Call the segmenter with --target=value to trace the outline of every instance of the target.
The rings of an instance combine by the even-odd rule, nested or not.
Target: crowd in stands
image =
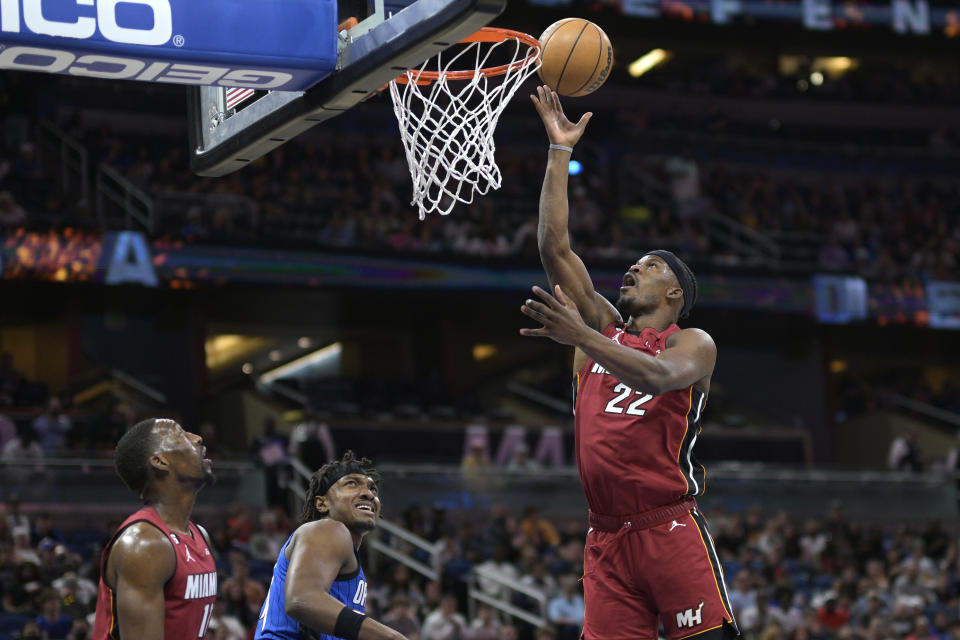
[[[135,412],[129,404],[119,400],[113,400],[102,409],[88,409],[78,412],[73,405],[73,397],[71,393],[50,394],[46,385],[30,379],[18,369],[12,353],[4,351],[0,353],[0,461],[50,458],[76,454],[111,455],[116,442],[128,426],[136,421]]]
[[[960,210],[956,202],[960,192],[955,183],[938,184],[932,181],[906,178],[887,180],[816,175],[805,179],[785,179],[770,171],[737,169],[713,164],[704,183],[710,200],[722,211],[728,212],[748,227],[775,237],[786,234],[805,235],[820,246],[815,260],[821,270],[859,273],[869,279],[891,282],[909,276],[921,279],[952,279],[957,276],[960,259]]]
[[[858,273],[874,281],[897,282],[905,277],[947,279],[956,277],[960,251],[960,196],[956,182],[939,182],[919,176],[868,177],[861,174],[787,172],[763,166],[730,162],[709,152],[641,159],[627,155],[624,159],[638,167],[633,175],[624,175],[618,192],[613,160],[595,176],[589,169],[571,180],[571,235],[578,250],[592,262],[622,262],[650,243],[667,246],[699,263],[736,266],[749,258],[710,233],[708,216],[716,212],[773,241],[781,250],[770,266],[795,259],[807,269]],[[159,235],[199,242],[238,242],[287,241],[294,246],[381,253],[409,253],[534,261],[536,254],[535,212],[544,159],[541,149],[517,149],[500,159],[506,180],[501,190],[455,210],[452,216],[419,222],[408,204],[409,176],[396,140],[343,134],[330,141],[303,140],[280,149],[242,172],[214,180],[190,176],[180,147],[171,145],[154,152],[141,147],[132,154],[114,151],[104,158],[155,198]],[[33,190],[6,184],[0,175],[0,225],[8,229],[8,244],[37,246],[37,250],[11,256],[7,269],[47,269],[49,279],[90,279],[97,259],[82,255],[93,250],[81,232],[59,239],[35,236],[14,237],[9,231],[31,220],[33,211],[45,212],[33,222],[71,219],[62,199],[20,206]],[[44,258],[51,250],[76,252],[76,260],[50,262]],[[640,194],[629,192],[625,183],[637,176],[651,188]],[[95,220],[76,214],[73,223],[95,227]]]
[[[758,233],[777,247],[764,266],[775,268],[793,262],[805,269],[857,273],[875,281],[896,282],[908,278],[954,279],[960,269],[960,199],[952,159],[933,155],[921,159],[853,152],[842,139],[812,152],[790,146],[745,150],[728,138],[724,115],[704,119],[700,138],[663,139],[664,131],[688,132],[687,124],[669,125],[668,116],[610,110],[596,116],[578,154],[584,172],[570,178],[571,230],[575,248],[591,262],[621,263],[652,243],[671,248],[700,266],[749,265],[750,251],[716,233],[710,216],[720,215]],[[371,106],[366,112],[342,115],[338,129],[327,135],[308,133],[231,176],[208,180],[191,174],[181,139],[122,135],[66,121],[60,124],[88,149],[92,166],[110,165],[154,200],[155,235],[197,242],[259,243],[377,253],[457,256],[533,263],[536,259],[535,215],[545,160],[539,131],[530,131],[532,116],[506,115],[497,134],[512,142],[497,149],[504,187],[455,210],[451,216],[419,222],[410,204],[410,175],[389,111]],[[8,256],[5,269],[48,269],[52,278],[87,279],[91,258],[81,232],[56,242],[43,236],[12,238],[17,228],[70,227],[83,229],[116,228],[125,221],[91,213],[90,204],[62,192],[57,171],[45,162],[23,115],[12,115],[0,126],[0,225],[12,246],[36,246],[36,250]],[[43,252],[55,249],[76,252],[78,259],[47,265]],[[738,86],[725,80],[708,85]]]
[[[955,414],[960,413],[960,388],[949,374],[939,379],[926,374],[922,369],[901,366],[891,370],[877,370],[864,375],[843,374],[837,377],[837,419],[841,422],[846,419],[881,409],[889,409],[897,407],[897,398],[904,398]]]
[[[960,103],[959,79],[960,71],[951,60],[938,65],[934,59],[927,59],[925,64],[917,64],[904,59],[892,69],[890,64],[857,60],[844,61],[838,68],[829,69],[831,60],[816,60],[812,57],[788,56],[789,73],[782,65],[778,73],[771,65],[759,63],[744,56],[718,56],[711,52],[699,56],[688,54],[683,58],[664,65],[644,78],[644,88],[739,98],[748,98],[796,100],[851,101],[880,104],[920,104],[946,106]],[[810,74],[819,74],[811,83]]]
[[[941,523],[856,522],[835,504],[822,517],[794,518],[784,513],[768,514],[755,507],[735,514],[716,506],[707,512],[726,578],[729,597],[745,640],[957,640],[960,636],[960,556],[956,539]],[[438,546],[442,579],[433,582],[382,556],[374,560],[365,544],[365,567],[370,583],[367,612],[415,640],[575,640],[583,620],[584,604],[579,583],[586,532],[582,521],[555,522],[532,506],[520,515],[496,504],[488,514],[456,513],[412,504],[395,513],[400,524]],[[89,637],[97,591],[99,551],[118,523],[112,520],[101,529],[66,530],[49,512],[25,510],[16,498],[8,495],[0,523],[0,639],[79,640]],[[209,527],[220,574],[218,598],[207,637],[219,640],[251,639],[278,552],[294,525],[279,506],[258,513],[237,504],[219,520],[201,523]],[[467,607],[466,580],[476,571],[479,590],[547,619],[541,629],[503,615],[487,605]],[[504,587],[504,580],[543,594],[541,599]]]

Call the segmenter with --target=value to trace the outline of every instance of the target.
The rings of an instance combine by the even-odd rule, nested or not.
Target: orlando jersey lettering
[[[697,496],[704,492],[704,469],[693,455],[693,448],[701,429],[701,415],[707,396],[692,386],[655,395],[643,389],[634,389],[623,383],[593,359],[588,359],[577,373],[575,381],[575,435],[578,470],[588,505],[595,513],[609,515],[635,514],[668,504],[688,495]],[[627,331],[625,323],[612,323],[601,332],[611,340],[655,357],[666,348],[667,338],[681,329],[675,324],[660,332],[648,327],[638,334]]]
[[[285,582],[289,564],[286,554],[286,550],[293,536],[292,533],[280,551],[273,573],[269,590],[260,613],[256,630],[255,640],[267,639],[288,640],[339,640],[334,636],[323,634],[299,623],[285,613]],[[357,570],[349,574],[340,574],[332,584],[329,593],[333,598],[359,612],[364,614],[367,591],[367,583],[357,555]]]

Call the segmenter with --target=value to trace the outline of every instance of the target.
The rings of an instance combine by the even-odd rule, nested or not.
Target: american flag
[[[228,88],[226,91],[226,109],[231,110],[238,106],[239,104],[253,96],[256,90],[245,88]]]

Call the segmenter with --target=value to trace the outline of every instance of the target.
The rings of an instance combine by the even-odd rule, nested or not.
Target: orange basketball
[[[542,47],[541,56],[542,65],[538,71],[541,80],[560,95],[573,97],[586,95],[598,89],[609,77],[613,63],[612,45],[603,30],[588,20],[577,18],[567,18],[556,22],[548,27],[539,38]]]

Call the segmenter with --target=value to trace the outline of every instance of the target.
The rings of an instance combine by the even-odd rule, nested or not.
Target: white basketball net
[[[495,146],[493,135],[502,111],[523,82],[540,67],[539,47],[512,38],[499,42],[472,42],[444,64],[440,55],[405,73],[407,83],[390,82],[390,90],[413,183],[413,198],[411,204],[418,207],[421,221],[431,212],[448,215],[457,202],[471,204],[475,193],[482,195],[501,186],[501,173],[495,161]],[[511,53],[503,47],[513,47],[512,61],[503,75],[489,77],[480,72],[491,61],[491,55],[500,46],[500,56]],[[465,59],[474,61],[474,75],[466,80],[447,78],[455,64],[465,65]],[[418,85],[417,81],[424,71],[437,71],[440,77],[428,85]]]

